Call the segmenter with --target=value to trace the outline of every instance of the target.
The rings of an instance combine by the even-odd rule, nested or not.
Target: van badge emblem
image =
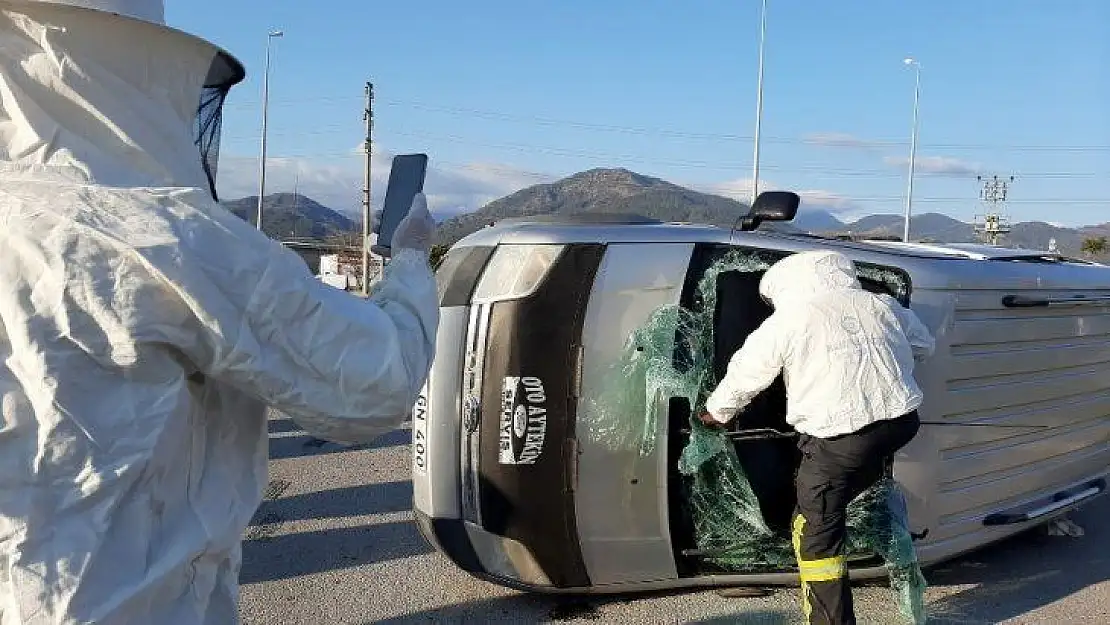
[[[480,402],[472,395],[468,395],[463,404],[462,424],[465,431],[469,434],[475,433],[478,429],[480,421]]]

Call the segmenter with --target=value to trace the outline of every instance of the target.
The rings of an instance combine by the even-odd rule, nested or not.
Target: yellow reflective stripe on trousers
[[[800,543],[803,529],[806,521],[804,517],[800,514],[796,514],[793,521],[792,532],[792,540],[795,553],[797,559],[801,560],[801,548]]]
[[[792,528],[792,540],[796,558],[800,563],[802,559],[801,554],[801,539],[802,533],[805,523],[805,518],[800,514],[796,514],[793,521]],[[809,589],[808,584],[804,575],[801,575],[800,581],[802,600],[802,608],[807,623],[811,622],[812,606],[809,599]]]
[[[810,584],[837,580],[847,576],[847,557],[841,556],[811,560],[807,560],[802,557],[801,546],[801,540],[806,521],[802,515],[796,513],[792,525],[792,541],[799,568],[802,602],[802,609],[807,623],[812,622],[812,605],[810,597]]]
[[[819,582],[836,580],[847,576],[847,559],[843,555],[834,557],[815,560],[807,560],[799,559],[799,569],[802,580],[809,582]]]

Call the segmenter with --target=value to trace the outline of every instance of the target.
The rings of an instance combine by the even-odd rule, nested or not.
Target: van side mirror
[[[800,195],[787,191],[767,191],[759,194],[746,216],[742,218],[741,229],[745,231],[755,230],[764,221],[790,221],[794,219],[800,204]]]

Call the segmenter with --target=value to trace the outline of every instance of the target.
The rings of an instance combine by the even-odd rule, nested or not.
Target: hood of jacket
[[[213,67],[223,60],[219,49],[200,39],[181,36],[157,25],[53,3],[0,1],[0,175],[18,174],[113,187],[210,187],[198,144],[196,125],[199,105]]]
[[[861,289],[854,263],[846,256],[840,252],[820,250],[796,253],[774,264],[766,273],[760,282],[760,294],[778,308],[789,301],[802,301],[837,291]]]

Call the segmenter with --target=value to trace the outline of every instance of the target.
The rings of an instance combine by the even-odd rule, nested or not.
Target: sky
[[[363,192],[364,84],[374,82],[373,203],[381,204],[392,154],[425,152],[431,160],[426,190],[433,211],[442,217],[468,211],[513,191],[597,167],[618,167],[746,201],[752,188],[761,0],[564,0],[373,2],[350,0],[167,0],[167,22],[226,48],[247,66],[248,78],[231,92],[225,111],[219,185],[222,198],[257,194],[262,92],[268,31],[280,28],[285,36],[272,40],[269,101],[267,193],[295,190],[339,210],[357,210]],[[1039,220],[1069,226],[1110,222],[1110,3],[1105,0],[954,0],[863,1],[768,0],[759,181],[760,190],[787,189],[803,194],[802,210],[826,210],[843,219],[904,211],[911,141],[916,67],[903,64],[906,57],[918,59],[921,83],[912,212],[940,212],[969,222],[983,213],[978,176],[1013,177],[1004,211],[1013,221]]]

